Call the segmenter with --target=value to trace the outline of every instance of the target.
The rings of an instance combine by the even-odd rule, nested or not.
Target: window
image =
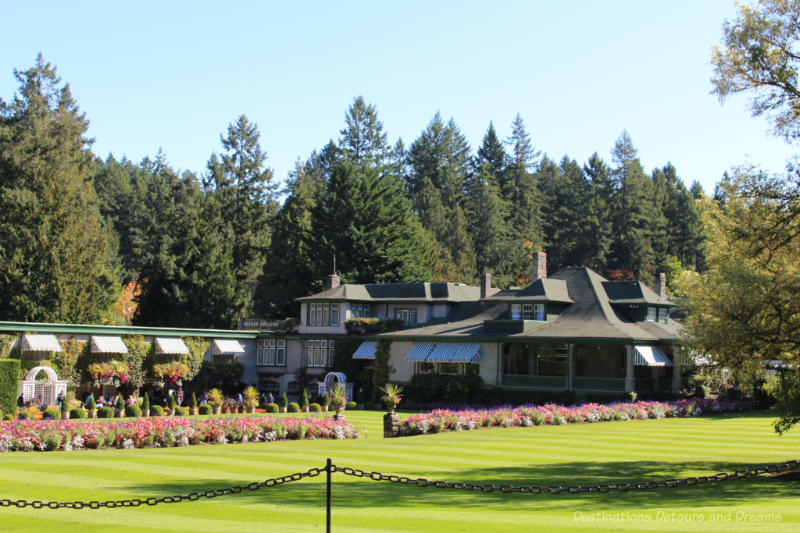
[[[666,308],[658,308],[658,322],[666,324],[667,323],[668,315],[668,309]]]
[[[533,307],[535,307],[531,304],[523,304],[522,307],[522,319],[525,320],[533,320]]]
[[[461,370],[465,365],[457,363],[439,363],[439,374],[446,374],[457,375],[462,373]]]
[[[511,307],[511,320],[520,320],[522,319],[522,315],[521,311],[522,307],[520,304],[512,304]]]
[[[395,308],[395,319],[402,320],[406,326],[413,325],[417,324],[417,310],[412,308],[411,309],[399,308]]]
[[[546,321],[545,308],[545,304],[534,304],[534,316],[533,320],[542,321]]]
[[[545,309],[545,304],[512,304],[510,316],[511,320],[529,320],[544,321],[546,320]]]
[[[306,341],[304,357],[304,365],[310,367],[321,367],[332,366],[334,350],[334,340],[329,341],[322,339],[310,339]]]
[[[655,307],[647,307],[647,310],[646,321],[656,321],[657,315],[657,308]]]
[[[308,306],[308,317],[307,324],[311,326],[326,326],[330,325],[337,326],[339,325],[339,303],[310,303]]]
[[[266,392],[277,393],[281,390],[279,384],[275,381],[263,378],[264,377],[259,377],[258,383],[258,387],[261,391]]]
[[[435,368],[434,363],[426,362],[417,362],[417,373],[422,374],[429,374],[434,372]]]
[[[257,365],[264,366],[286,366],[286,343],[285,339],[261,339],[258,341],[257,360]]]
[[[371,317],[371,310],[369,304],[354,303],[349,305],[351,313],[351,318],[367,318]]]
[[[287,388],[287,392],[291,394],[292,393],[298,393],[299,391],[299,382],[296,381],[292,381],[288,383]]]

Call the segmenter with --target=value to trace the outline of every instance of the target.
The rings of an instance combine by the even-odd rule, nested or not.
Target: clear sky
[[[769,136],[766,121],[751,118],[743,96],[721,103],[710,93],[710,48],[720,41],[722,22],[737,13],[733,1],[565,1],[471,2],[459,1],[349,2],[313,1],[298,2],[106,2],[5,2],[2,7],[4,22],[0,38],[0,97],[10,101],[18,86],[12,70],[30,68],[39,52],[56,67],[90,121],[95,153],[137,160],[163,149],[174,168],[203,172],[210,153],[221,150],[219,135],[242,113],[257,124],[275,176],[283,181],[295,163],[340,134],[346,109],[357,94],[374,104],[392,143],[400,136],[408,147],[439,110],[445,119],[453,117],[475,150],[491,120],[504,139],[517,112],[522,116],[536,148],[557,160],[565,154],[583,164],[595,150],[610,164],[610,150],[623,128],[629,130],[647,172],[670,161],[687,184],[697,179],[709,193],[727,168],[749,162],[779,172],[792,151],[782,140]]]

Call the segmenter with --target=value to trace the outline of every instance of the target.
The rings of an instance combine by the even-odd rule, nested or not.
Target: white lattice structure
[[[19,392],[22,396],[24,402],[32,401],[38,403],[43,403],[47,405],[54,405],[58,402],[56,400],[61,393],[66,394],[68,381],[62,380],[58,380],[57,374],[52,368],[44,366],[37,366],[28,372],[24,380],[20,381]],[[36,380],[37,375],[41,372],[45,372],[46,380]]]
[[[334,387],[337,382],[344,390],[346,397],[348,401],[352,400],[352,394],[353,384],[347,382],[345,373],[339,372],[329,372],[325,377],[323,382],[317,382],[319,394],[321,396],[325,396],[326,392]]]

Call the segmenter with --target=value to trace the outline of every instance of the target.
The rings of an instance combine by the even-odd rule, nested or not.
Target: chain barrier
[[[137,507],[143,505],[153,506],[164,503],[178,503],[184,501],[196,501],[202,498],[213,498],[224,495],[237,494],[247,491],[256,491],[262,488],[266,488],[302,480],[308,477],[315,477],[325,472],[326,468],[313,468],[307,471],[270,479],[259,482],[253,482],[246,485],[239,485],[225,488],[157,498],[97,501],[84,502],[80,501],[66,502],[48,501],[36,501],[0,499],[0,507],[23,507],[58,509],[64,508],[71,509],[92,509],[126,507]]]
[[[386,474],[374,471],[370,472],[353,468],[336,466],[329,461],[327,466],[293,474],[226,488],[157,498],[97,501],[84,502],[80,501],[64,502],[53,501],[0,499],[0,507],[66,509],[92,509],[126,507],[152,506],[164,503],[177,503],[185,501],[196,501],[202,498],[210,499],[220,496],[258,490],[315,477],[327,472],[329,482],[331,473],[340,472],[345,475],[372,480],[423,487],[463,490],[485,493],[493,492],[555,495],[560,494],[573,494],[639,491],[716,483],[770,473],[775,473],[798,469],[800,461],[796,460],[704,476],[627,483],[556,486],[545,486],[533,485],[523,486],[487,484],[479,484],[467,482],[451,482]]]
[[[504,493],[547,494],[551,495],[562,494],[607,493],[612,491],[623,492],[638,490],[647,490],[723,482],[728,480],[745,478],[750,476],[794,470],[799,464],[797,460],[743,469],[728,473],[719,473],[712,475],[654,481],[646,481],[630,483],[557,486],[542,486],[534,485],[524,486],[485,484],[478,484],[466,482],[451,482],[384,474],[379,472],[370,472],[352,468],[333,466],[334,470],[350,476],[365,478],[375,481],[386,481],[392,483],[434,488],[463,490],[487,493],[498,491]]]

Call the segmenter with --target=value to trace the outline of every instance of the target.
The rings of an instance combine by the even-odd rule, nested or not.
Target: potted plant
[[[403,389],[397,384],[387,383],[379,389],[384,393],[381,398],[389,411],[384,416],[384,438],[396,437],[399,429],[399,421],[395,410],[402,398],[401,394]]]
[[[288,400],[287,396],[285,392],[284,391],[278,400],[278,403],[282,413],[286,413],[287,412],[288,404]]]
[[[149,417],[150,415],[150,407],[149,392],[145,392],[143,397],[142,404],[142,416],[145,417]]]
[[[344,409],[347,401],[344,389],[340,383],[336,383],[330,391],[330,398],[329,403],[331,407],[335,412],[334,419],[338,420],[341,413]]]
[[[309,411],[309,401],[306,389],[304,388],[302,392],[301,399],[301,405],[303,412],[308,413]]]
[[[115,417],[120,418],[124,416],[124,412],[125,406],[122,396],[118,395],[117,400],[115,406]]]
[[[245,406],[248,413],[254,413],[255,409],[258,404],[258,391],[252,386],[250,386],[245,389],[243,393]]]
[[[61,403],[60,407],[61,411],[61,419],[64,420],[68,420],[70,415],[69,410],[69,405],[68,401],[65,397]]]
[[[330,407],[330,391],[326,391],[324,402],[324,403],[322,407],[324,412],[328,412]]]
[[[191,409],[191,412],[193,416],[197,416],[199,413],[199,409],[195,393],[193,391],[192,393],[189,401],[189,405]]]
[[[90,418],[95,419],[97,418],[97,412],[96,403],[93,395],[89,397],[89,399],[87,403],[87,408],[89,415]]]
[[[215,388],[208,391],[207,395],[208,399],[208,403],[213,409],[214,414],[220,414],[223,403],[223,393],[218,389]]]

